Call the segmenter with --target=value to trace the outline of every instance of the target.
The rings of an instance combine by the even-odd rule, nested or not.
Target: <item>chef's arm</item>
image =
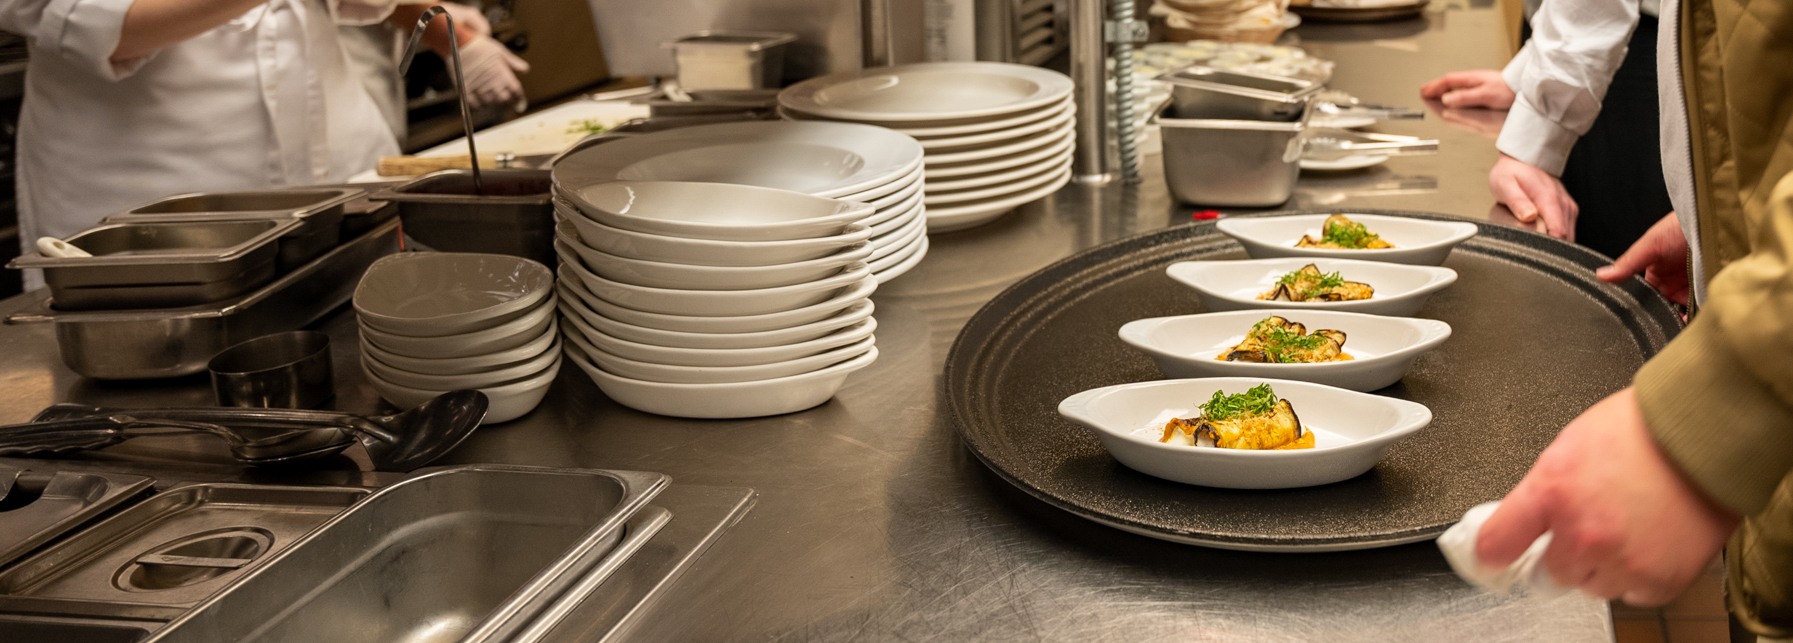
[[[1766,207],[1757,211],[1769,220],[1755,222],[1753,251],[1720,270],[1709,283],[1705,305],[1695,320],[1638,372],[1635,382],[1639,407],[1650,430],[1665,453],[1707,494],[1739,515],[1753,515],[1765,507],[1775,489],[1793,468],[1793,271],[1793,173],[1777,183]]]
[[[1532,36],[1501,74],[1516,95],[1496,145],[1500,152],[1555,176],[1560,176],[1570,150],[1598,116],[1605,93],[1627,52],[1630,37],[1639,20],[1639,0],[1545,0],[1531,18]]]
[[[185,41],[226,23],[267,0],[134,0],[125,14],[118,42],[110,58],[113,64],[120,65],[150,54],[163,47]]]

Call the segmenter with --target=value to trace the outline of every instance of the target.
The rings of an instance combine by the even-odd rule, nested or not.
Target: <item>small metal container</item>
[[[1300,170],[1299,161],[1302,156],[1304,123],[1239,120],[1179,119],[1169,117],[1172,108],[1167,107],[1151,120],[1161,128],[1166,181],[1175,198],[1186,203],[1217,206],[1266,207],[1283,203],[1292,195]]]
[[[437,251],[505,254],[532,259],[552,268],[558,265],[553,247],[554,229],[550,172],[546,170],[482,170],[483,194],[474,194],[470,170],[456,169],[431,173],[410,182],[380,191],[371,198],[397,202],[406,235]]]
[[[306,224],[280,238],[276,267],[282,273],[295,269],[340,243],[344,235],[345,205],[366,197],[366,189],[350,187],[321,188],[185,194],[166,198],[105,218],[104,223],[188,221],[219,221],[264,218],[297,218]]]
[[[782,83],[784,52],[785,46],[797,39],[796,34],[779,32],[741,32],[701,31],[664,45],[674,49],[680,87],[685,90],[748,90],[780,87]]]
[[[1313,96],[1324,87],[1320,84],[1310,80],[1217,69],[1201,65],[1192,65],[1165,72],[1155,79],[1171,86],[1171,116],[1184,119],[1249,120],[1288,122],[1303,119]]]
[[[51,290],[57,308],[67,310],[150,308],[196,305],[216,301],[249,291],[270,281],[275,275],[276,241],[304,224],[294,218],[208,221],[115,223],[94,227],[65,241],[93,255],[89,257],[54,258],[35,255],[17,257],[8,268],[40,268]]]
[[[314,331],[290,331],[260,337],[236,345],[218,354],[207,364],[219,406],[257,408],[314,408],[334,395],[329,335]]]

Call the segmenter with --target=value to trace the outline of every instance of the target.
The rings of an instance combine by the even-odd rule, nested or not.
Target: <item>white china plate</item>
[[[962,136],[917,139],[925,150],[944,149],[1019,139],[1040,132],[1052,130],[1063,126],[1073,120],[1074,112],[1067,112],[1046,120],[994,131]]]
[[[1036,135],[1028,136],[1012,141],[1007,140],[974,146],[964,149],[955,148],[944,150],[930,151],[924,159],[924,166],[961,163],[1017,154],[1060,143],[1075,136],[1070,123],[1053,130]]]
[[[481,425],[497,424],[513,420],[530,412],[541,402],[557,375],[564,360],[556,358],[549,368],[528,378],[477,389],[488,398],[487,413],[481,421]],[[389,382],[376,375],[363,362],[362,372],[385,400],[400,408],[413,408],[447,392],[443,391],[412,388]]]
[[[1390,157],[1383,155],[1356,155],[1332,159],[1308,159],[1304,158],[1299,161],[1301,169],[1316,171],[1343,171],[1367,168],[1386,162]]]
[[[860,121],[920,122],[1013,114],[1051,104],[1069,96],[1074,86],[1065,74],[1027,65],[989,62],[937,62],[867,68],[803,81],[778,93],[779,105],[806,114],[827,118]]]
[[[1455,282],[1458,274],[1449,268],[1364,261],[1297,257],[1289,258],[1224,261],[1192,261],[1172,263],[1166,273],[1174,280],[1193,288],[1205,309],[1212,312],[1256,309],[1279,310],[1331,310],[1393,316],[1412,316],[1422,307],[1433,293]],[[1339,273],[1345,280],[1369,284],[1375,290],[1371,299],[1351,301],[1294,302],[1259,300],[1257,296],[1272,289],[1280,277],[1310,263],[1314,264],[1324,274]]]
[[[792,263],[746,267],[720,267],[638,260],[603,252],[586,246],[571,226],[563,222],[556,226],[556,238],[576,253],[584,267],[607,279],[627,284],[652,288],[728,291],[784,287],[816,281],[837,274],[853,263],[868,260],[873,250],[871,242],[862,242],[821,258]]]
[[[1067,155],[1056,165],[1050,166],[1036,174],[1002,184],[987,187],[964,190],[937,190],[929,186],[924,197],[924,205],[936,208],[958,203],[1005,197],[1013,194],[1024,193],[1036,187],[1051,182],[1055,177],[1070,171],[1071,158]]]
[[[913,245],[918,237],[925,235],[926,231],[926,217],[918,215],[902,227],[895,230],[888,235],[873,241],[874,249],[866,260],[869,264]]]
[[[974,119],[957,119],[960,124],[915,126],[911,124],[856,120],[850,122],[882,126],[917,138],[962,136],[1010,128],[1053,118],[1075,107],[1067,96],[1062,102],[1011,116],[1003,115]],[[779,107],[778,112],[783,119],[796,121],[833,120]]]
[[[760,365],[729,367],[708,367],[676,366],[637,361],[609,354],[584,341],[577,333],[567,333],[568,351],[577,353],[602,370],[621,377],[650,382],[690,384],[713,384],[747,382],[793,376],[817,370],[861,355],[875,348],[875,337],[869,337],[850,345],[791,360]]]
[[[1063,417],[1094,430],[1106,449],[1124,465],[1151,476],[1188,484],[1235,489],[1277,489],[1315,486],[1353,478],[1372,469],[1396,442],[1427,427],[1433,415],[1425,406],[1412,402],[1304,382],[1256,378],[1227,378],[1165,380],[1118,385],[1081,392],[1066,399],[1057,407]],[[1175,445],[1158,442],[1162,426],[1171,419],[1199,417],[1199,405],[1219,390],[1233,395],[1267,382],[1280,398],[1288,400],[1304,427],[1317,435],[1313,449],[1261,451]]]
[[[854,201],[871,203],[876,207],[882,208],[892,194],[905,191],[912,186],[920,182],[923,177],[922,167],[918,164],[907,173],[885,184],[836,198],[847,201]]]
[[[611,303],[592,293],[582,282],[572,266],[562,264],[559,273],[559,284],[569,290],[590,310],[609,318],[638,326],[667,330],[700,333],[748,333],[780,330],[824,320],[869,297],[879,284],[875,277],[867,277],[822,302],[794,310],[758,315],[728,316],[693,316],[646,312]]]
[[[780,241],[744,242],[691,239],[634,232],[610,227],[590,219],[571,206],[556,200],[555,209],[560,221],[573,224],[584,245],[612,254],[641,260],[715,266],[758,266],[790,263],[821,258],[872,237],[871,227],[855,223],[847,226],[842,234],[831,237]]]
[[[717,384],[681,384],[650,382],[621,377],[597,369],[584,355],[570,350],[565,354],[609,397],[620,404],[644,412],[670,416],[705,419],[748,418],[796,412],[825,403],[843,386],[848,375],[871,364],[878,357],[878,351],[874,348],[859,356],[816,371],[787,377],[748,382]]]
[[[839,312],[822,320],[787,328],[747,333],[698,333],[658,329],[630,324],[603,316],[592,310],[579,295],[570,292],[561,294],[561,314],[570,312],[577,315],[591,327],[614,337],[638,343],[681,348],[722,349],[760,348],[793,344],[810,341],[855,324],[872,315],[876,306],[869,300],[858,301]]]
[[[783,189],[832,198],[860,193],[895,182],[913,171],[922,158],[921,145],[907,135],[874,126],[833,122],[756,121],[694,126],[632,136],[570,154],[555,164],[552,173],[555,189],[565,191],[613,180],[650,180],[731,183]]]
[[[1441,265],[1455,245],[1474,236],[1479,228],[1469,221],[1443,221],[1357,213],[1339,212],[1377,234],[1396,248],[1377,250],[1337,250],[1293,247],[1303,235],[1321,236],[1321,227],[1328,214],[1318,214],[1223,218],[1216,225],[1218,231],[1239,241],[1252,258],[1301,257],[1365,260],[1418,265]]]
[[[1064,137],[1059,141],[1043,148],[994,159],[953,164],[930,165],[925,167],[925,176],[927,180],[935,180],[973,175],[979,175],[1040,162],[1045,159],[1071,154],[1075,144],[1074,137]]]
[[[862,225],[867,225],[871,227],[874,239],[885,235],[895,229],[902,227],[911,219],[917,216],[925,207],[922,202],[923,194],[918,190],[909,200],[897,207],[890,208],[888,212],[881,212],[858,223]]]
[[[928,237],[924,234],[920,238],[913,251],[909,252],[905,258],[880,272],[875,273],[880,284],[888,282],[908,272],[921,262],[927,255],[930,243]],[[904,254],[900,252],[895,257]]]
[[[653,181],[615,181],[562,191],[561,195],[592,220],[616,228],[663,236],[724,241],[778,241],[826,237],[841,234],[847,225],[875,216],[876,208],[871,204],[810,196],[788,191],[739,184]]]
[[[777,313],[806,307],[829,300],[842,290],[862,280],[871,273],[864,263],[851,264],[839,273],[818,281],[774,288],[722,291],[654,288],[631,285],[602,278],[582,265],[575,251],[557,238],[554,245],[563,265],[570,266],[589,292],[608,302],[641,311],[675,315],[702,316],[747,316]]]
[[[972,175],[953,178],[929,179],[926,184],[929,191],[942,192],[966,190],[1010,183],[1017,180],[1037,175],[1067,162],[1072,156],[1072,151],[1068,148],[1061,153],[1047,157],[1043,160],[1008,170],[1000,170],[994,173]]]
[[[582,314],[563,314],[563,332],[570,330],[584,339],[586,343],[610,354],[638,361],[656,364],[701,367],[724,367],[761,365],[792,360],[855,343],[873,335],[877,325],[875,319],[866,318],[849,326],[803,342],[765,347],[717,349],[705,349],[661,346],[620,339],[596,329]]]
[[[1290,379],[1367,392],[1389,386],[1400,380],[1416,359],[1450,338],[1451,327],[1443,321],[1318,310],[1299,311],[1258,309],[1143,319],[1127,323],[1119,330],[1120,339],[1148,354],[1165,374],[1174,378],[1219,377],[1245,377]],[[1309,333],[1323,328],[1345,332],[1344,352],[1355,359],[1334,362],[1296,364],[1236,362],[1216,359],[1242,340],[1253,325],[1273,314],[1305,326]]]
[[[929,233],[957,231],[987,223],[1020,206],[1046,197],[1055,192],[1069,182],[1071,172],[1067,170],[1060,173],[1048,183],[1028,192],[1008,197],[963,203],[928,209],[927,213]]]

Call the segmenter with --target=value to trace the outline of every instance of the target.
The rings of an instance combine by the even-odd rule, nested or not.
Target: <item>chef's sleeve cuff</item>
[[[1721,321],[1707,313],[1694,321],[1637,373],[1634,384],[1641,413],[1657,443],[1691,481],[1713,499],[1741,515],[1754,515],[1766,506],[1775,489],[1793,467],[1793,412],[1763,382],[1759,381],[1725,341]]]
[[[107,80],[118,81],[134,75],[154,54],[114,63],[111,57],[118,47],[126,13],[135,0],[52,0],[45,10],[35,49],[72,61]]]
[[[390,16],[399,2],[395,0],[327,0],[326,4],[333,21],[336,25],[351,26],[359,26],[375,24],[385,20]]]
[[[1526,69],[1530,63],[1534,48],[1532,42],[1527,41],[1502,70],[1501,75],[1505,83],[1517,93],[1517,88],[1522,87]]]
[[[1496,143],[1497,150],[1555,176],[1561,177],[1568,156],[1580,136],[1575,132],[1545,117],[1532,106],[1521,93],[1516,99],[1505,120]]]

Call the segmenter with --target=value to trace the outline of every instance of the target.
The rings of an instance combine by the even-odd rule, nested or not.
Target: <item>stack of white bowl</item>
[[[780,114],[794,121],[833,120],[881,126],[914,137],[925,150],[924,202],[930,232],[952,231],[988,223],[1019,206],[1047,196],[1068,183],[1074,143],[1074,113],[1071,79],[1060,73],[1027,65],[987,62],[949,62],[880,67],[810,79],[780,92]]]
[[[553,272],[536,261],[506,255],[426,252],[391,255],[372,264],[352,297],[360,330],[363,371],[384,399],[406,410],[448,391],[474,388],[486,394],[490,403],[484,423],[500,423],[522,416],[539,404],[559,370],[562,360]]]
[[[871,254],[864,260],[882,284],[910,270],[927,255],[929,223],[923,201],[923,148],[912,138],[883,128],[845,123],[756,121],[687,127],[633,136],[571,154],[555,163],[552,174],[555,194],[564,195],[595,184],[620,180],[713,182],[784,189],[815,196],[868,203],[876,209],[858,222],[871,228]]]
[[[640,411],[680,417],[745,418],[794,412],[822,404],[836,393],[848,375],[877,359],[870,299],[879,281],[865,261],[872,253],[871,229],[861,223],[873,210],[872,206],[767,188],[717,183],[618,181],[567,191],[557,201],[560,304],[568,355],[612,400]]]

